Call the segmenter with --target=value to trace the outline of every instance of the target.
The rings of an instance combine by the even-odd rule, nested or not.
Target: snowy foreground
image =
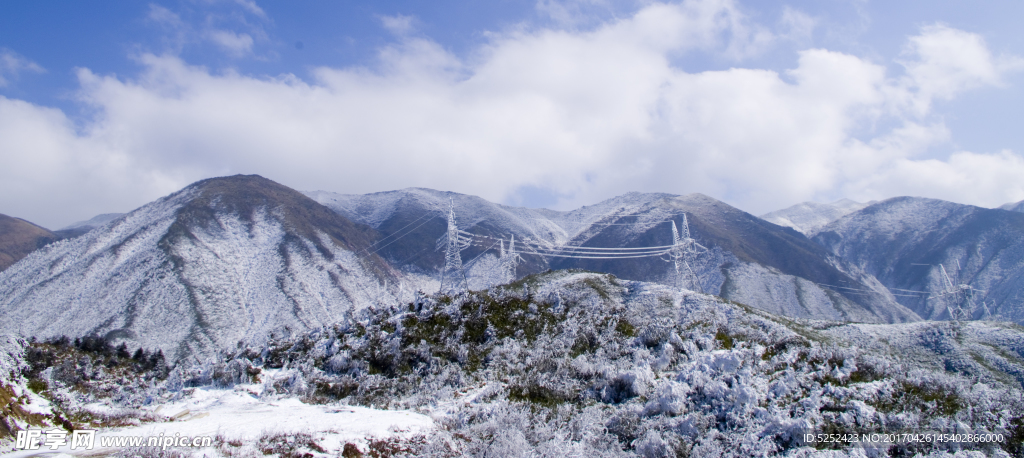
[[[165,416],[163,421],[154,421],[135,426],[116,428],[104,428],[98,433],[92,450],[71,450],[69,443],[56,452],[45,446],[37,450],[24,450],[3,454],[12,457],[48,456],[98,456],[121,452],[123,447],[103,447],[101,443],[131,436],[144,438],[182,436],[193,438],[210,437],[215,445],[191,448],[175,447],[134,447],[124,452],[146,455],[169,449],[174,453],[189,453],[195,456],[263,456],[265,451],[278,443],[298,439],[307,441],[299,446],[314,444],[326,456],[339,456],[347,443],[366,451],[370,441],[392,438],[407,440],[429,432],[433,427],[433,420],[425,415],[406,411],[372,409],[358,406],[320,405],[305,404],[295,397],[260,399],[261,385],[240,385],[230,389],[206,387],[195,389],[178,401],[158,405],[151,410],[153,419]],[[101,406],[89,406],[97,410]]]
[[[245,348],[201,364],[180,364],[169,372],[143,352],[118,351],[89,342],[28,343],[7,339],[0,357],[6,399],[5,422],[15,428],[58,424],[97,427],[101,436],[172,434],[215,436],[214,445],[201,449],[177,447],[162,454],[139,448],[118,451],[119,456],[642,456],[646,457],[761,456],[825,457],[898,456],[1020,456],[1024,449],[1024,327],[992,322],[926,322],[897,325],[871,325],[791,320],[713,297],[593,273],[560,271],[532,276],[510,285],[453,297],[422,296],[412,303],[363,310],[326,329],[275,339],[263,348]],[[849,438],[897,438],[866,443]],[[937,434],[961,439],[936,441]]]

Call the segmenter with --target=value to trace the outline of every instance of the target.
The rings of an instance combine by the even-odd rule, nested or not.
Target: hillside
[[[1008,203],[1001,206],[999,208],[1004,210],[1020,212],[1024,212],[1024,201],[1013,203]]]
[[[1024,214],[922,198],[900,197],[886,200],[845,216],[819,230],[814,239],[833,253],[875,277],[887,287],[907,291],[895,291],[900,302],[926,319],[948,319],[947,301],[928,298],[944,291],[940,266],[944,266],[953,283],[968,285],[975,290],[974,300],[979,306],[972,318],[985,318],[981,304],[985,304],[994,318],[1024,323]]]
[[[239,176],[203,180],[132,212],[97,230],[53,244],[28,256],[13,268],[0,273],[0,312],[5,316],[0,331],[40,337],[97,335],[126,339],[133,347],[161,348],[171,361],[190,355],[200,356],[236,346],[241,342],[262,342],[274,333],[299,332],[333,322],[346,313],[394,295],[380,286],[397,284],[395,272],[379,257],[363,253],[377,235],[371,228],[350,221],[297,192],[259,176]]]
[[[415,456],[811,456],[811,452],[832,449],[830,456],[947,456],[944,452],[980,451],[989,456],[1019,456],[1024,435],[1024,405],[1020,383],[1024,382],[1024,332],[1017,326],[986,322],[867,325],[789,319],[705,295],[681,292],[661,285],[620,280],[605,274],[558,271],[528,277],[510,285],[456,297],[421,296],[409,303],[367,308],[328,327],[226,352],[219,360],[191,365],[183,364],[136,396],[118,396],[117,390],[72,403],[56,403],[53,408],[70,417],[76,408],[119,412],[123,420],[152,417],[160,405],[193,406],[187,415],[215,419],[227,406],[211,401],[242,393],[251,407],[285,405],[300,409],[323,405],[323,411],[351,411],[362,406],[429,415],[435,423],[414,435],[394,436],[376,447]],[[275,439],[295,455],[335,456],[343,452],[348,425],[332,431],[282,433]],[[895,441],[851,444],[809,440],[806,434],[983,433],[993,441]],[[232,456],[259,451],[267,433],[231,427],[216,445],[204,450],[175,449],[179,456]],[[46,363],[33,363],[14,372],[25,384],[44,375],[50,397],[66,391],[76,372],[46,371]],[[168,433],[195,430],[190,420],[183,424],[157,419]],[[346,453],[371,453],[373,441],[364,441]],[[60,358],[60,343],[33,345]],[[142,424],[131,431],[155,430]],[[159,401],[145,404],[146,395]]]
[[[4,270],[37,249],[62,238],[61,236],[41,227],[24,220],[0,214],[0,271]]]
[[[796,317],[877,322],[898,322],[919,320],[915,314],[893,301],[881,284],[838,259],[797,232],[778,227],[714,199],[698,194],[683,196],[653,193],[631,193],[571,211],[518,208],[495,204],[474,196],[418,188],[362,195],[344,195],[319,191],[306,194],[352,220],[367,224],[380,232],[382,243],[373,249],[398,269],[409,274],[435,276],[443,266],[443,252],[434,249],[434,242],[443,234],[448,205],[453,202],[459,228],[482,238],[461,254],[469,269],[471,288],[482,289],[488,286],[484,269],[498,250],[494,239],[515,236],[524,262],[518,266],[518,276],[554,269],[576,268],[614,274],[620,278],[665,283],[713,293],[773,312]],[[596,260],[538,256],[537,251],[573,247],[624,248],[672,245],[672,222],[681,227],[684,214],[688,215],[690,230],[696,240],[711,249],[700,266],[702,285],[681,285],[672,264],[659,257],[632,259]],[[879,290],[880,294],[865,296],[827,285]]]

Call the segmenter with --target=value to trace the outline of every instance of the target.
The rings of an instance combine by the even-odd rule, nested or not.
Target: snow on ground
[[[95,456],[117,451],[117,448],[104,448],[100,446],[102,438],[121,436],[164,437],[177,435],[190,437],[207,436],[214,438],[219,435],[227,442],[254,444],[264,435],[301,433],[311,435],[314,441],[327,452],[323,456],[338,456],[348,442],[365,451],[369,440],[391,438],[407,439],[434,429],[434,421],[428,416],[410,411],[373,409],[364,407],[333,404],[329,405],[307,405],[293,397],[272,399],[260,398],[261,385],[237,385],[234,389],[196,388],[180,400],[160,405],[153,410],[166,417],[169,421],[142,424],[138,426],[104,429],[98,432],[93,450],[71,450],[69,444],[55,452],[46,447],[35,450],[24,450],[2,455],[6,457],[69,456]],[[220,455],[214,448],[187,450],[213,457]]]

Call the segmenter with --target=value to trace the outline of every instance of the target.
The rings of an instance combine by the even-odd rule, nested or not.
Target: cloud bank
[[[725,0],[649,4],[632,13],[589,27],[524,28],[487,35],[486,41],[467,55],[455,55],[411,27],[407,17],[382,18],[383,24],[395,31],[395,42],[381,49],[374,67],[316,68],[306,80],[290,74],[267,77],[191,65],[173,54],[140,54],[143,71],[132,77],[99,74],[78,68],[79,99],[91,114],[74,121],[58,110],[0,96],[0,209],[52,228],[104,212],[126,211],[204,177],[255,172],[298,189],[361,193],[420,186],[470,193],[498,202],[519,203],[525,190],[549,192],[563,208],[592,203],[627,191],[702,192],[757,214],[805,200],[847,197],[860,201],[912,194],[992,207],[1024,198],[1024,159],[1018,151],[958,152],[938,158],[931,151],[952,138],[933,105],[979,87],[1006,85],[1006,76],[1022,67],[1019,57],[994,55],[980,36],[940,24],[927,26],[908,39],[895,71],[861,57],[823,49],[802,50],[794,67],[783,72],[741,67],[742,60],[796,33],[805,37],[814,20],[789,9],[778,31],[751,22],[734,3]],[[679,66],[680,58],[696,52],[727,56],[739,64],[727,70],[693,72]],[[252,40],[229,32],[212,38],[234,54],[249,52]]]

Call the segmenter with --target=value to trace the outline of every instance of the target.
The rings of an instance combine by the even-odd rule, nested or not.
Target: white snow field
[[[102,443],[113,438],[133,436],[142,438],[183,436],[191,438],[203,437],[216,438],[221,450],[216,447],[136,447],[139,453],[154,453],[168,449],[193,456],[222,457],[226,449],[238,455],[263,455],[260,447],[262,438],[265,446],[274,441],[306,434],[323,452],[312,451],[318,456],[339,456],[347,443],[366,451],[370,440],[393,438],[410,439],[430,432],[434,427],[434,421],[426,415],[409,411],[373,409],[359,406],[306,404],[294,397],[260,398],[261,385],[236,385],[232,390],[206,387],[193,389],[180,400],[160,405],[154,410],[166,420],[129,427],[101,429],[96,436],[94,448],[72,450],[70,443],[56,450],[44,446],[37,450],[23,450],[0,454],[11,457],[56,456],[102,456],[121,451],[126,447],[102,447]]]

